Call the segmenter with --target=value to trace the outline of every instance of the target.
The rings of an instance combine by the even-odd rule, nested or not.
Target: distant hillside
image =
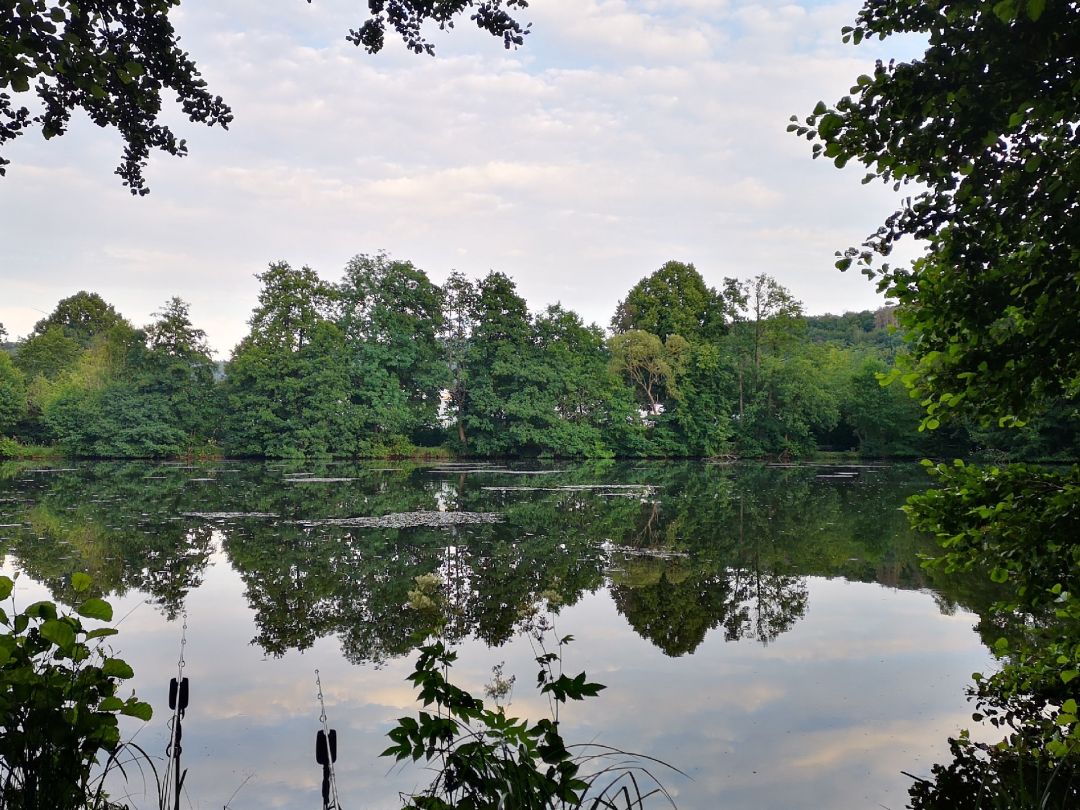
[[[883,307],[873,311],[848,312],[841,315],[806,316],[806,338],[813,343],[829,343],[851,348],[872,348],[883,349],[895,352],[903,343],[902,335],[897,328],[894,307]]]

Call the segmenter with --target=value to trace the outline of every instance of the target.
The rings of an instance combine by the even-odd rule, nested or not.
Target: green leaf
[[[86,639],[91,640],[97,638],[112,636],[118,634],[118,629],[107,627],[105,628],[100,628],[86,633]]]
[[[41,636],[52,642],[62,649],[67,648],[74,644],[75,640],[75,630],[69,621],[61,619],[48,619],[41,625],[40,632]]]
[[[1077,714],[1078,709],[1077,704],[1075,699],[1070,698],[1063,703],[1060,710],[1064,713],[1073,715]]]
[[[837,115],[833,113],[829,113],[822,118],[818,126],[818,134],[823,139],[828,139],[839,131],[843,124],[843,120]]]
[[[57,614],[56,605],[49,601],[44,600],[33,603],[23,610],[24,617],[44,619],[57,619]]]
[[[1006,24],[1010,23],[1015,18],[1016,12],[1016,4],[1015,0],[1001,0],[993,6],[993,11],[1000,21]]]
[[[10,86],[14,92],[27,92],[29,89],[29,79],[24,75],[15,75],[10,80]]]
[[[121,679],[127,679],[134,676],[134,672],[130,665],[121,659],[115,658],[107,658],[102,665],[102,671],[106,676]]]
[[[71,587],[77,592],[81,592],[86,590],[90,587],[92,580],[88,574],[81,572],[75,572],[71,578]]]
[[[0,600],[6,599],[12,594],[14,583],[10,578],[6,576],[0,576]]]
[[[994,567],[990,573],[991,580],[996,583],[1004,583],[1008,581],[1009,575],[1008,570],[1000,567]]]
[[[109,603],[99,598],[91,598],[78,606],[77,611],[81,616],[106,621],[111,621],[113,616],[113,610]]]
[[[1080,671],[1074,670],[1066,670],[1061,673],[1060,678],[1064,684],[1068,684],[1079,675],[1080,675]]]
[[[98,707],[98,711],[105,712],[111,712],[120,711],[124,706],[124,702],[119,698],[115,696],[110,696],[101,701]]]
[[[151,706],[147,703],[131,699],[126,702],[121,710],[121,714],[137,718],[148,722],[152,717],[153,712]]]
[[[1044,12],[1046,5],[1046,0],[1028,0],[1027,5],[1027,14],[1031,21],[1037,22]]]

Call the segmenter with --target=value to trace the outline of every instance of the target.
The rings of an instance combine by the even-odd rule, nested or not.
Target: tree
[[[652,274],[638,282],[618,305],[611,323],[612,331],[619,332],[638,330],[651,333],[665,341],[670,334],[678,334],[691,341],[703,338],[713,338],[722,333],[726,312],[724,299],[715,289],[708,287],[694,265],[670,260]]]
[[[477,298],[478,294],[475,284],[459,272],[453,271],[443,286],[444,309],[442,322],[443,330],[440,338],[450,379],[448,388],[449,404],[455,415],[458,444],[464,450],[468,450],[468,438],[465,432],[464,419],[468,405],[469,378],[466,358],[473,331],[476,325]]]
[[[407,413],[402,415],[403,430],[415,436],[433,431],[437,425],[441,393],[446,376],[437,336],[442,328],[442,292],[412,262],[393,260],[382,252],[374,256],[357,255],[347,263],[344,279],[337,289],[338,312],[337,322],[350,346],[355,371],[361,376],[353,386],[363,388],[370,369],[379,369],[403,400]]]
[[[192,439],[203,438],[216,432],[215,417],[215,367],[204,331],[195,327],[190,319],[188,304],[178,297],[172,297],[157,314],[157,319],[145,329],[147,350],[140,358],[140,385],[149,393],[166,398],[170,414],[170,421]]]
[[[379,52],[384,44],[386,27],[391,26],[403,40],[408,48],[416,53],[434,54],[434,46],[423,37],[422,30],[425,23],[436,23],[441,30],[454,27],[454,19],[467,11],[472,11],[470,19],[482,30],[502,39],[506,49],[522,45],[529,26],[524,26],[513,17],[511,11],[528,7],[528,0],[450,0],[433,4],[430,0],[377,0],[368,4],[372,15],[359,29],[350,31],[347,40],[371,53]]]
[[[481,455],[502,455],[529,450],[530,441],[522,432],[521,419],[528,420],[534,411],[538,382],[534,372],[538,353],[535,345],[526,302],[517,293],[516,286],[507,275],[492,271],[476,287],[475,308],[472,319],[475,324],[464,358],[464,377],[468,382],[464,414],[461,418],[469,438],[471,451]]]
[[[1075,127],[1080,114],[1075,53],[1080,52],[1080,4],[1039,0],[931,3],[903,0],[894,4],[867,3],[844,37],[852,41],[914,32],[930,39],[924,57],[907,62],[878,63],[872,76],[860,76],[850,94],[831,107],[820,102],[811,115],[788,128],[814,141],[814,154],[832,158],[839,167],[854,159],[869,167],[868,179],[878,178],[899,187],[915,182],[924,190],[905,201],[861,247],[849,249],[837,264],[843,270],[856,263],[900,304],[897,316],[908,333],[912,362],[906,380],[927,404],[927,425],[939,423],[942,410],[962,410],[988,421],[1030,415],[1049,397],[1076,395],[1080,382],[1080,277],[1075,270],[1080,262],[1080,148]],[[910,268],[877,264],[902,239],[912,237],[926,240],[926,254]]]
[[[578,315],[557,304],[549,307],[533,320],[539,354],[538,370],[543,381],[541,403],[547,425],[540,433],[544,451],[559,456],[609,456],[623,449],[634,420],[634,405],[621,380],[612,371],[603,333],[596,325],[586,326]]]
[[[613,335],[609,340],[613,371],[623,376],[632,387],[639,401],[648,413],[655,415],[663,410],[665,401],[676,394],[679,374],[682,369],[682,360],[688,356],[690,346],[680,335],[671,335],[665,343],[657,335],[640,330],[631,330]]]
[[[256,307],[249,321],[251,329],[250,338],[261,345],[297,352],[308,343],[316,324],[330,317],[336,294],[332,286],[322,281],[314,270],[306,266],[295,271],[286,261],[271,263],[266,272],[256,275],[262,286]]]
[[[19,346],[14,361],[30,381],[39,376],[49,379],[55,378],[62,371],[72,366],[84,349],[78,342],[66,336],[60,326],[51,326],[44,331],[35,335]]]
[[[4,435],[16,425],[25,411],[26,402],[25,385],[23,376],[5,351],[0,351],[0,435]]]
[[[191,58],[182,48],[169,16],[181,0],[0,0],[0,148],[30,128],[39,128],[46,140],[64,134],[73,111],[81,108],[97,126],[116,128],[125,144],[123,158],[115,172],[134,195],[148,194],[144,173],[152,149],[180,157],[187,153],[186,143],[161,121],[164,91],[174,95],[183,115],[193,122],[227,128],[233,117],[227,103],[210,92]],[[433,54],[433,47],[421,33],[429,21],[444,29],[453,27],[456,18],[469,11],[477,27],[501,38],[508,49],[522,44],[527,31],[511,14],[527,6],[527,0],[455,0],[433,3],[429,0],[371,0],[367,20],[345,38],[373,54],[383,48],[386,28],[391,27],[413,52]],[[35,93],[40,113],[13,102],[10,92],[19,95]],[[0,156],[0,177],[10,161]]]
[[[731,336],[728,342],[733,347],[737,360],[738,412],[741,418],[745,411],[748,394],[754,396],[758,384],[763,357],[768,352],[774,353],[794,340],[796,331],[802,327],[802,304],[785,288],[766,273],[747,281],[729,280],[728,288],[733,302]]]
[[[350,378],[350,359],[344,335],[332,321],[336,291],[307,266],[295,271],[287,262],[276,262],[258,277],[263,285],[250,322],[251,331],[236,348],[227,367],[225,392],[228,408],[225,430],[226,448],[233,454],[270,457],[339,454],[356,455],[360,448],[357,444],[358,420]],[[375,403],[371,409],[378,412],[381,406]]]
[[[220,97],[210,95],[193,61],[181,48],[168,14],[180,0],[84,0],[78,4],[65,0],[25,2],[7,1],[0,6],[0,87],[21,95],[33,89],[43,110],[35,115],[25,106],[13,106],[10,95],[0,92],[0,147],[32,127],[39,127],[46,140],[65,133],[72,111],[82,108],[98,126],[116,128],[125,142],[124,157],[115,171],[133,194],[147,194],[143,173],[152,148],[180,157],[186,153],[186,144],[157,119],[162,109],[162,90],[173,91],[183,112],[191,121],[227,127],[233,116]],[[0,176],[9,161],[0,157]]]
[[[28,342],[48,331],[52,327],[58,327],[64,336],[85,348],[89,346],[92,340],[123,321],[115,309],[97,294],[81,291],[71,296],[61,300],[51,314],[37,323],[29,338]]]

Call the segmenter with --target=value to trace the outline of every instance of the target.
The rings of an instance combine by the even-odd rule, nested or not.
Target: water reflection
[[[967,675],[987,663],[965,610],[993,600],[970,581],[928,583],[917,559],[928,541],[909,533],[899,507],[906,495],[926,485],[918,467],[825,468],[690,464],[602,464],[536,469],[339,464],[227,465],[84,464],[71,471],[35,472],[26,465],[0,465],[0,549],[38,585],[20,584],[66,602],[69,574],[86,570],[126,619],[118,639],[137,672],[136,691],[152,699],[175,673],[179,610],[186,608],[192,630],[188,658],[195,694],[184,755],[196,796],[216,807],[242,786],[231,807],[307,806],[318,800],[318,773],[309,750],[318,713],[310,685],[314,666],[320,666],[343,751],[338,772],[344,799],[361,796],[369,807],[394,807],[397,791],[423,786],[425,774],[387,772],[376,758],[392,720],[413,709],[413,694],[404,682],[416,619],[403,606],[416,575],[438,573],[451,588],[451,637],[462,640],[461,678],[477,690],[498,660],[527,679],[533,651],[516,635],[524,618],[542,598],[563,604],[560,626],[577,637],[572,664],[610,687],[567,719],[567,737],[602,740],[659,756],[692,773],[694,783],[676,785],[681,807],[902,807],[907,783],[900,770],[919,771],[919,756],[945,755],[944,739],[970,716],[962,694]],[[164,751],[164,700],[144,745]],[[545,709],[520,694],[513,711],[539,717]],[[348,525],[343,518],[393,516],[386,524]],[[442,511],[479,517],[452,521],[432,516]]]
[[[453,598],[452,638],[474,637],[496,647],[516,635],[523,615],[547,593],[568,607],[609,582],[612,599],[629,626],[669,656],[692,654],[711,630],[722,627],[725,640],[753,639],[765,645],[789,630],[808,611],[807,575],[835,576],[905,588],[927,586],[916,557],[924,542],[910,533],[897,506],[922,482],[915,469],[891,467],[850,468],[841,477],[827,468],[753,465],[608,464],[564,468],[520,469],[327,464],[302,466],[88,464],[71,471],[42,472],[10,464],[3,469],[0,536],[21,567],[63,602],[70,573],[86,570],[106,595],[140,590],[173,619],[189,591],[198,587],[216,541],[242,579],[258,632],[254,641],[271,656],[309,648],[317,638],[336,636],[350,662],[383,662],[409,652],[415,627],[402,608],[415,576],[437,572],[448,582]],[[346,519],[382,517],[397,527],[349,525]],[[437,519],[446,512],[461,516],[457,523]]]

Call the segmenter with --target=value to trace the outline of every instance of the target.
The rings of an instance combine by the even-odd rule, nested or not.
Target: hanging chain
[[[327,717],[325,707],[319,669],[315,670],[317,689],[317,696],[320,706],[320,713],[319,720],[322,725],[324,730],[328,733],[327,722]]]
[[[177,664],[178,668],[177,673],[177,684],[181,683],[183,676],[183,670],[186,663],[184,653],[186,645],[186,634],[188,629],[186,607],[182,611],[183,622],[182,625],[182,633],[180,645],[180,651]]]

